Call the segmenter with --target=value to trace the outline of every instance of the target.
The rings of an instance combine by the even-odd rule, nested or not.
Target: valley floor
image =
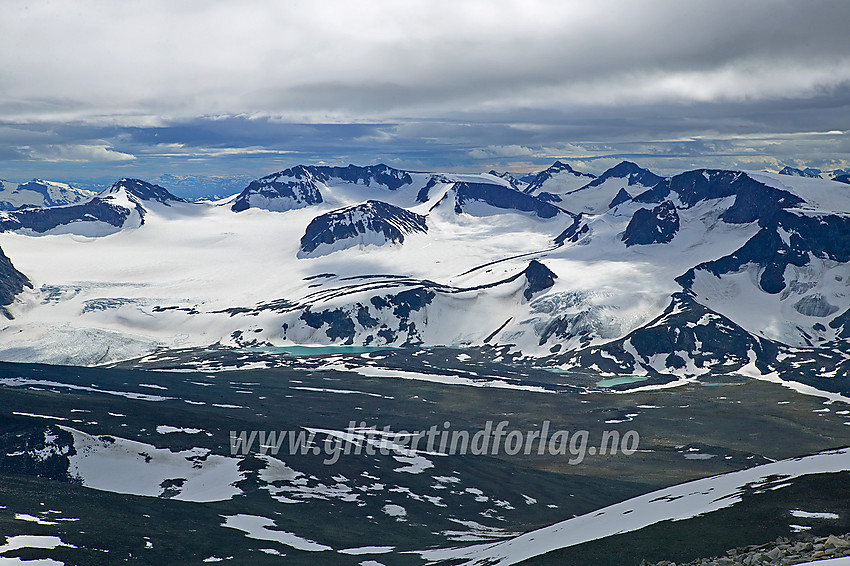
[[[341,353],[302,357],[278,357],[280,368],[247,369],[253,361],[224,360],[230,371],[209,371],[209,366],[223,363],[223,354],[180,353],[146,361],[147,369],[69,367],[0,363],[0,506],[0,563],[18,558],[32,564],[190,564],[232,559],[233,563],[278,564],[282,555],[292,564],[514,564],[639,564],[642,559],[687,561],[802,531],[822,536],[850,532],[850,453],[839,450],[850,445],[850,407],[840,400],[809,395],[743,375],[702,378],[676,387],[656,389],[639,380],[611,382],[589,373],[559,373],[496,361],[473,350],[429,350]],[[403,431],[466,431],[472,436],[504,421],[504,435],[562,431],[571,439],[541,453],[537,437],[512,456],[503,437],[499,452],[453,454],[446,444],[403,449]],[[308,450],[293,449],[279,434],[315,434]],[[602,454],[606,435],[622,439],[617,454]],[[332,455],[336,441],[350,446],[349,453]],[[632,430],[639,435],[639,446],[622,443]],[[694,480],[714,482],[708,488],[680,486]],[[258,434],[247,451],[239,439],[254,432]]]

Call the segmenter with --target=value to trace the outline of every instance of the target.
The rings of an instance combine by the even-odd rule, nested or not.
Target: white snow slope
[[[736,201],[734,196],[700,201],[689,207],[671,192],[681,225],[670,242],[626,247],[622,237],[635,211],[656,206],[628,201],[602,213],[582,216],[586,229],[559,248],[553,240],[575,220],[568,213],[546,218],[517,210],[480,206],[488,214],[457,212],[448,207],[432,208],[457,181],[510,185],[491,175],[442,175],[422,203],[420,191],[434,175],[412,172],[412,182],[395,190],[332,179],[319,185],[324,202],[283,212],[252,208],[236,213],[230,209],[231,200],[201,203],[143,201],[145,222],[127,222],[121,230],[101,237],[57,232],[37,236],[10,232],[0,233],[0,247],[33,283],[8,309],[15,318],[0,325],[0,360],[92,365],[140,356],[161,347],[204,346],[214,344],[287,346],[292,344],[447,345],[513,344],[526,355],[547,355],[555,343],[565,351],[618,340],[659,316],[683,287],[674,280],[696,265],[732,254],[761,230],[757,222],[733,224],[719,218]],[[813,257],[807,267],[788,266],[785,292],[771,295],[760,288],[754,268],[717,277],[699,271],[692,289],[698,301],[753,333],[793,346],[805,344],[804,334],[834,341],[838,332],[826,324],[830,319],[801,312],[792,306],[815,294],[837,309],[829,316],[836,317],[850,308],[850,264]],[[409,233],[401,245],[379,245],[382,238],[363,236],[363,245],[328,247],[328,254],[299,258],[299,242],[311,220],[317,215],[370,200],[381,200],[427,217],[428,232]],[[752,173],[752,177],[770,186],[783,187],[806,200],[801,214],[841,215],[850,210],[850,186],[825,180]],[[372,299],[414,290],[433,297],[401,316],[396,306],[378,306]],[[552,286],[530,290],[523,271],[535,258],[557,276]],[[343,331],[326,321],[308,325],[303,315],[307,308],[311,314],[336,311],[353,321]],[[612,178],[597,189],[606,192],[602,201],[588,189],[588,206],[594,207],[617,191]],[[555,322],[570,327],[566,334],[546,333]]]

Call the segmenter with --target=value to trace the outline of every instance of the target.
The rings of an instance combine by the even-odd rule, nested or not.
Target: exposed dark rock
[[[579,351],[572,357],[584,367],[596,366],[603,371],[626,373],[642,368],[653,374],[659,371],[650,363],[660,355],[664,357],[664,368],[672,370],[684,367],[687,362],[682,355],[686,355],[696,368],[729,367],[738,368],[750,362],[750,351],[755,352],[759,369],[768,369],[767,364],[775,360],[778,350],[777,344],[755,337],[729,319],[710,310],[684,293],[674,293],[671,298],[671,302],[662,315],[630,333],[623,338],[600,346],[592,346]]]
[[[15,268],[11,261],[0,248],[0,305],[9,305],[13,301],[15,296],[23,291],[24,287],[32,288],[32,285],[27,277]],[[4,309],[1,309],[3,313],[8,315]]]
[[[778,174],[784,175],[815,178],[820,178],[822,171],[818,169],[812,168],[807,168],[802,170],[794,167],[787,166],[780,170]]]
[[[810,264],[810,254],[816,257],[844,263],[850,261],[850,247],[846,244],[850,239],[850,218],[836,215],[822,216],[810,216],[782,210],[774,214],[761,230],[740,248],[731,254],[717,260],[700,264],[675,280],[686,289],[690,289],[695,277],[695,270],[705,270],[717,276],[740,271],[747,264],[758,265],[761,272],[759,283],[763,290],[772,294],[780,293],[786,286],[784,274],[788,264],[800,267]],[[787,244],[779,234],[780,229],[789,235]]]
[[[370,344],[379,342],[386,344],[395,342],[400,335],[405,337],[405,344],[421,343],[418,329],[410,317],[412,313],[421,310],[431,303],[436,296],[434,291],[421,287],[416,287],[394,294],[373,296],[366,305],[358,303],[337,308],[315,311],[309,306],[300,314],[300,319],[310,327],[317,330],[322,329],[329,339],[346,344],[353,344],[356,337]],[[389,311],[398,322],[397,328],[391,328],[381,323],[370,311],[369,304],[378,311]]]
[[[838,311],[838,307],[829,303],[823,295],[817,293],[802,298],[794,304],[794,309],[803,315],[817,317],[826,317]]]
[[[621,188],[619,192],[615,196],[607,207],[612,208],[619,205],[632,199],[632,195],[629,194],[626,190]]]
[[[4,192],[0,193],[0,210],[14,210],[20,207],[16,203],[16,197],[20,198],[22,193],[34,193],[40,196],[42,202],[33,205],[39,207],[50,207],[77,204],[90,199],[93,195],[88,192],[77,189],[72,186],[38,179],[34,179],[21,184],[8,195]],[[0,192],[8,189],[0,180]]]
[[[322,196],[311,172],[302,166],[298,166],[251,182],[235,200],[231,208],[234,212],[240,212],[253,207],[276,211],[282,211],[317,204],[323,202]]]
[[[397,170],[382,164],[363,167],[352,165],[346,167],[312,166],[299,165],[262,178],[250,183],[235,200],[231,208],[236,213],[252,207],[280,211],[303,207],[324,202],[317,183],[325,183],[335,178],[352,183],[380,187],[390,190],[396,190],[404,185],[412,183],[412,177],[408,172]]]
[[[662,181],[652,188],[634,197],[632,201],[640,203],[659,203],[673,193],[677,194],[684,207],[689,208],[702,201],[735,196],[735,203],[721,216],[722,220],[731,223],[746,223],[758,220],[767,221],[780,210],[793,207],[804,202],[801,198],[786,191],[770,187],[753,179],[744,173],[732,171],[700,169],[683,173]]]
[[[501,185],[478,183],[457,182],[450,192],[439,202],[433,208],[440,206],[448,199],[454,197],[454,209],[457,214],[464,213],[464,205],[468,202],[482,202],[494,207],[507,210],[515,210],[525,212],[530,212],[542,218],[551,218],[566,211],[532,196]]]
[[[536,260],[532,260],[522,273],[526,276],[527,283],[526,288],[523,294],[526,300],[530,300],[534,294],[547,289],[554,285],[554,281],[558,276],[542,263]]]
[[[6,218],[0,217],[0,231],[9,231],[21,229],[28,229],[38,233],[44,233],[57,227],[75,222],[92,221],[100,221],[120,229],[131,214],[131,210],[111,203],[101,197],[96,197],[85,204],[48,208],[33,208],[27,207],[8,213]]]
[[[535,195],[537,198],[546,202],[562,202],[563,198],[560,195],[543,191],[545,192],[540,192]]]
[[[506,180],[515,190],[521,190],[528,184],[514,177],[510,172],[499,173],[494,170],[490,170],[489,174],[502,179]]]
[[[831,321],[830,320],[829,326],[834,329],[839,330],[838,337],[842,339],[850,338],[850,309],[849,309]]]
[[[529,193],[533,193],[541,189],[545,182],[549,180],[556,175],[566,172],[577,177],[586,177],[588,181],[595,179],[595,175],[581,172],[574,170],[570,165],[557,160],[553,165],[542,171],[536,175],[524,192]]]
[[[301,239],[300,251],[307,255],[323,244],[331,245],[342,240],[354,239],[371,233],[383,237],[387,242],[403,243],[406,234],[417,232],[428,232],[425,217],[390,204],[379,201],[370,200],[365,203],[329,212],[316,217],[310,223]]]
[[[99,221],[117,228],[122,228],[134,210],[138,214],[143,225],[146,212],[143,202],[154,201],[170,206],[170,202],[186,202],[161,187],[135,179],[122,179],[87,202],[79,204],[46,208],[34,207],[22,207],[15,211],[9,212],[0,217],[0,231],[8,231],[26,229],[39,233],[44,233],[64,225],[80,222]],[[128,208],[120,196],[123,191],[133,208]]]
[[[354,322],[343,308],[331,309],[315,312],[308,307],[302,313],[300,318],[310,327],[317,329],[327,325],[325,332],[330,340],[341,340],[346,339],[349,344],[353,342],[355,330],[355,326]]]
[[[439,184],[444,184],[451,183],[451,180],[441,175],[433,175],[417,194],[416,202],[424,203],[428,201],[430,197],[430,190]]]
[[[637,185],[642,185],[646,187],[652,187],[664,179],[664,178],[645,169],[632,162],[626,161],[622,161],[621,163],[607,170],[597,178],[591,181],[582,189],[599,186],[609,179],[614,178],[628,178],[628,186]]]
[[[672,240],[680,226],[680,219],[672,202],[668,200],[651,210],[647,209],[640,209],[635,212],[626,229],[622,239],[627,247],[634,245],[645,245],[659,243],[666,243]]]
[[[582,215],[580,214],[575,217],[573,223],[554,239],[555,245],[562,245],[567,242],[576,242],[580,239],[582,235],[590,232],[588,224],[582,220]]]
[[[111,188],[100,194],[103,196],[119,192],[122,188],[130,195],[134,196],[144,201],[156,201],[169,206],[169,202],[185,202],[185,200],[174,195],[164,188],[138,179],[124,178],[115,183]]]

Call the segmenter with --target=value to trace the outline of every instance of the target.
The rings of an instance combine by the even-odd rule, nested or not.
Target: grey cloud
[[[454,4],[425,1],[356,3],[337,1],[298,5],[256,4],[250,10],[223,0],[191,5],[157,0],[140,4],[79,2],[57,5],[37,2],[8,9],[0,22],[0,138],[4,167],[33,168],[28,159],[137,157],[118,166],[153,172],[172,167],[241,167],[233,153],[246,148],[251,168],[276,168],[297,160],[384,161],[411,168],[451,167],[472,170],[493,166],[541,167],[554,156],[573,158],[595,167],[623,156],[668,170],[702,157],[707,163],[726,164],[800,160],[845,162],[848,155],[847,136],[806,134],[850,129],[850,42],[846,32],[850,3],[842,1],[777,2],[769,0],[694,2],[652,0],[642,1],[552,2],[524,0],[475,0]]]

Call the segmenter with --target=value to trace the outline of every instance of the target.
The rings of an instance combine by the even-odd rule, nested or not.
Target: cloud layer
[[[0,170],[34,170],[46,162],[117,162],[153,173],[197,159],[220,169],[232,168],[242,153],[266,167],[306,160],[396,161],[401,166],[429,168],[440,166],[475,170],[490,166],[532,168],[553,157],[580,159],[597,169],[607,160],[629,155],[659,169],[680,169],[688,163],[766,166],[773,162],[847,165],[850,123],[850,41],[846,33],[850,4],[842,1],[777,2],[764,0],[699,2],[601,0],[596,2],[476,0],[458,3],[411,0],[403,2],[255,2],[246,6],[227,1],[153,1],[107,3],[94,1],[13,3],[0,19],[0,157]]]

